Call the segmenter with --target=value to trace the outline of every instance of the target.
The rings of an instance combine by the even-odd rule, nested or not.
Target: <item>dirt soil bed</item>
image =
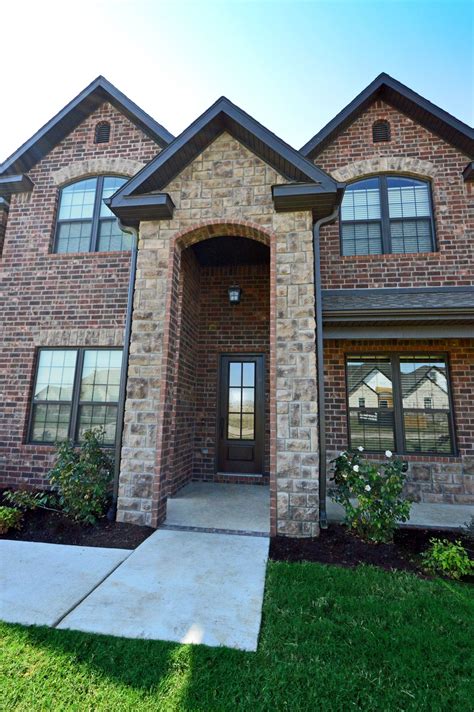
[[[395,569],[421,574],[419,555],[428,547],[430,538],[440,538],[452,541],[460,539],[468,550],[473,547],[461,532],[431,529],[411,528],[398,529],[395,533],[394,542],[390,544],[368,544],[348,532],[346,528],[338,524],[331,524],[327,530],[322,530],[318,538],[291,539],[284,537],[276,537],[271,540],[270,551],[270,558],[277,561],[287,561],[291,562],[308,561],[351,567],[361,564],[371,564],[388,570]]]
[[[62,514],[41,509],[25,512],[21,530],[11,530],[6,534],[0,535],[0,539],[4,539],[72,545],[130,549],[134,549],[156,530],[150,527],[141,527],[131,524],[111,522],[104,516],[95,526],[86,526],[73,522]]]

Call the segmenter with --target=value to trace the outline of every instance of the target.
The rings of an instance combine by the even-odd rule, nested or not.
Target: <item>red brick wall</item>
[[[12,196],[4,245],[0,279],[1,318],[0,368],[0,484],[44,484],[44,475],[50,464],[52,447],[25,445],[29,404],[35,365],[35,334],[40,330],[77,330],[123,329],[126,304],[130,256],[129,252],[67,254],[63,255],[51,253],[59,191],[53,180],[52,173],[72,163],[98,157],[123,158],[146,162],[159,152],[159,147],[109,104],[104,104],[69,135],[29,172],[35,187],[31,194]],[[108,144],[94,144],[94,127],[99,120],[111,121],[111,138]]]
[[[174,413],[170,421],[170,432],[173,442],[169,469],[168,494],[172,494],[191,479],[217,481],[268,482],[270,467],[269,377],[270,321],[270,283],[269,264],[241,266],[205,267],[199,265],[192,251],[189,247],[181,255],[179,286],[177,292],[176,346],[175,359]],[[265,407],[266,429],[265,437],[264,478],[215,476],[219,355],[228,353],[261,353],[266,355],[266,392]],[[235,282],[241,286],[243,295],[239,306],[230,306],[228,299],[228,287]]]
[[[458,286],[474,284],[474,227],[472,217],[472,197],[461,173],[470,159],[442,140],[385,103],[377,101],[315,158],[315,163],[330,173],[351,163],[381,156],[401,156],[430,162],[435,168],[436,174],[432,181],[432,188],[438,252],[415,255],[402,255],[340,256],[339,225],[335,224],[321,229],[321,264],[323,288],[353,288]],[[372,123],[378,119],[387,119],[391,125],[391,142],[372,144]]]
[[[360,353],[368,354],[401,352],[412,353],[448,353],[454,411],[456,435],[459,457],[449,457],[418,455],[402,456],[410,463],[408,491],[414,498],[427,502],[474,503],[474,404],[473,400],[474,386],[474,339],[345,341],[327,339],[324,346],[325,356],[326,421],[328,454],[330,458],[348,446],[347,408],[345,378],[345,356]]]

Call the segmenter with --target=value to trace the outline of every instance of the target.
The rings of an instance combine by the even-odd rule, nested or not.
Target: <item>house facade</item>
[[[0,487],[45,486],[57,439],[71,438],[79,443],[86,428],[101,425],[116,462],[115,495],[118,521],[157,526],[166,517],[166,501],[191,480],[243,483],[271,487],[271,532],[291,536],[315,536],[325,521],[326,484],[332,458],[344,448],[361,446],[375,460],[389,449],[409,462],[408,493],[419,502],[474,504],[474,137],[473,130],[387,75],[381,75],[298,152],[223,97],[176,138],[100,76],[0,167],[1,319],[0,358]]]

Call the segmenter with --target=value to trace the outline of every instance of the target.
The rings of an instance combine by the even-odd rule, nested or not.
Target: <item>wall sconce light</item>
[[[228,288],[228,292],[229,300],[230,304],[235,305],[240,303],[242,291],[240,287],[238,286],[232,286]]]

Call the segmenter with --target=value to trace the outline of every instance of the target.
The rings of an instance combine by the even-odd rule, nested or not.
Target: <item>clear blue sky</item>
[[[222,93],[298,149],[373,79],[383,70],[467,123],[473,124],[474,3],[466,0],[435,1],[429,0],[347,0],[317,1],[258,0],[185,2],[178,0],[86,0],[73,4],[53,0],[12,2],[2,9],[2,96],[6,100],[1,113],[0,160],[4,159],[96,76],[102,73],[174,134],[179,133]],[[13,58],[11,68],[4,65],[10,51]]]

